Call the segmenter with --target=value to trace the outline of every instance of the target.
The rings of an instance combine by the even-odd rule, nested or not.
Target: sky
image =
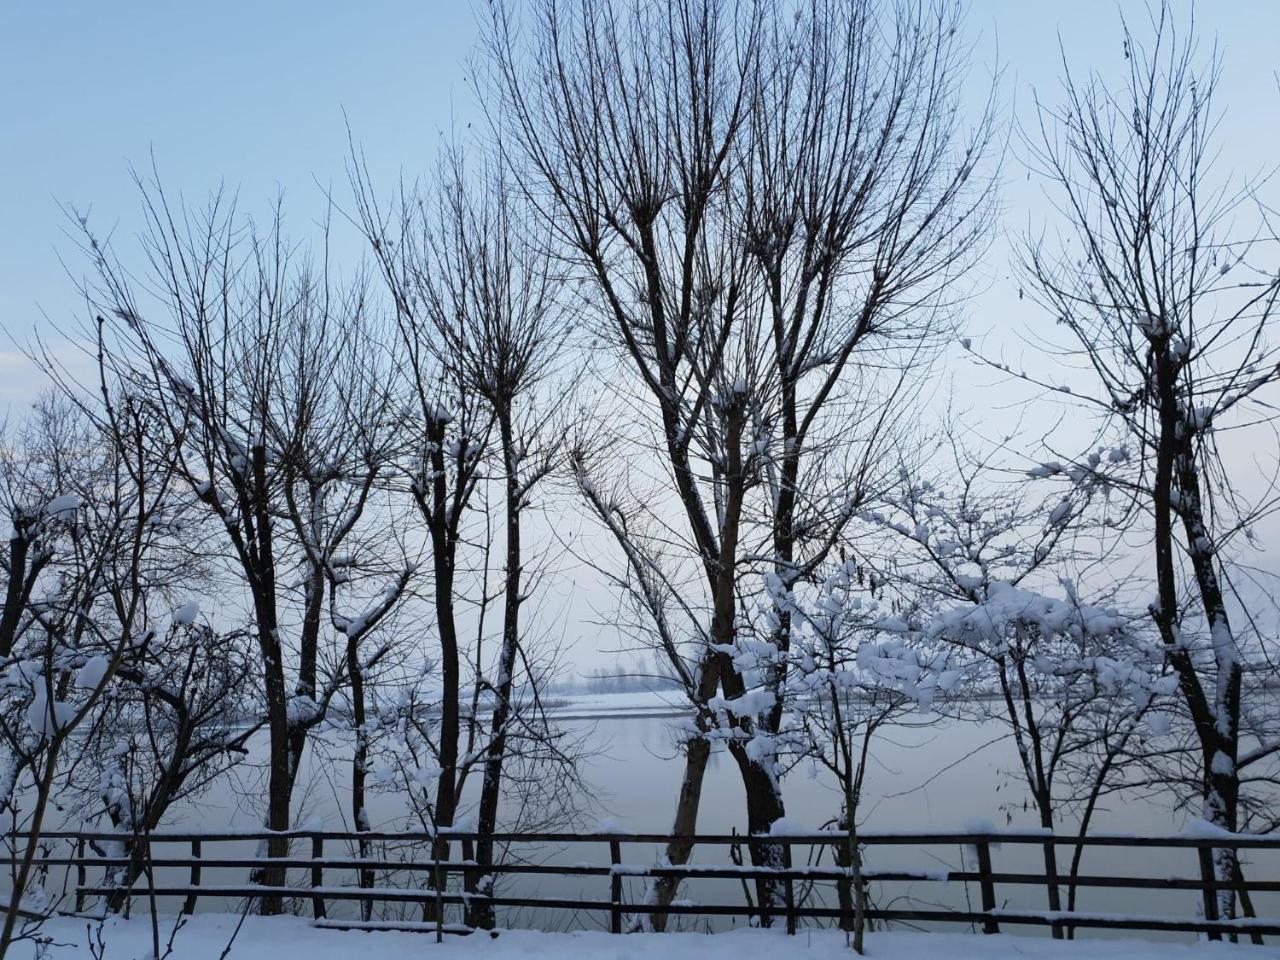
[[[346,112],[378,175],[430,170],[442,131],[476,119],[464,63],[476,33],[468,4],[405,0],[359,4],[328,2],[258,2],[178,3],[131,0],[121,3],[66,2],[0,4],[0,112],[5,130],[0,166],[0,325],[12,340],[74,317],[81,307],[62,259],[81,270],[60,204],[88,211],[99,232],[116,228],[115,242],[127,250],[138,225],[138,194],[129,170],[149,171],[153,156],[165,189],[198,203],[221,184],[238,194],[242,210],[261,213],[283,190],[291,232],[304,235],[324,211],[322,185],[345,186]],[[0,405],[26,400],[34,385],[29,365],[5,342],[0,363]]]
[[[89,213],[91,224],[128,252],[140,221],[133,167],[148,175],[153,161],[167,190],[197,204],[221,185],[238,195],[241,209],[261,213],[283,192],[290,233],[303,236],[325,214],[325,187],[346,196],[347,122],[369,161],[375,187],[430,172],[444,138],[484,122],[468,79],[468,64],[477,36],[477,9],[468,4],[423,0],[180,3],[138,0],[114,2],[0,3],[0,335],[0,417],[31,402],[43,380],[20,350],[30,337],[84,319],[74,279],[82,270],[61,204]],[[1118,20],[1123,10],[1140,33],[1147,16],[1145,3],[1110,0],[970,0],[967,24],[973,47],[970,88],[976,93],[1000,70],[1000,98],[1009,124],[1033,117],[1033,89],[1052,102],[1061,72],[1060,39],[1075,69],[1117,78],[1124,67]],[[1203,45],[1219,44],[1225,63],[1218,104],[1223,108],[1221,167],[1243,173],[1257,171],[1280,154],[1276,40],[1280,35],[1280,1],[1232,0],[1198,5],[1196,17]],[[1030,302],[1017,299],[1008,239],[1050,216],[1039,185],[1025,175],[1014,137],[1005,167],[1001,222],[964,321],[967,330],[1012,360],[1028,330],[1045,321]],[[1174,0],[1175,14],[1184,25],[1192,8],[1188,0]],[[339,248],[357,252],[355,236],[338,237]]]
[[[73,321],[81,310],[69,272],[81,270],[60,204],[89,212],[98,232],[114,228],[116,242],[127,246],[138,225],[138,196],[129,170],[148,171],[153,159],[167,189],[198,203],[221,184],[237,193],[242,210],[261,211],[283,191],[291,229],[303,234],[324,213],[324,187],[345,188],[346,121],[367,153],[377,184],[430,171],[443,136],[483,122],[467,76],[481,7],[433,0],[270,2],[177,3],[141,0],[113,4],[66,0],[56,3],[0,4],[0,115],[5,133],[0,158],[0,328],[8,335],[0,347],[0,407],[30,400],[39,377],[16,349],[33,332]],[[1003,68],[1000,94],[1010,120],[1030,118],[1033,88],[1052,98],[1060,72],[1059,35],[1076,66],[1115,74],[1123,66],[1118,24],[1122,9],[1139,27],[1146,16],[1145,3],[1108,0],[970,0],[968,20],[974,90]],[[1269,0],[1200,3],[1195,13],[1204,44],[1219,43],[1226,64],[1221,90],[1223,166],[1249,172],[1279,154],[1276,36],[1280,36],[1280,3]],[[1006,244],[999,237],[985,263],[990,280],[970,311],[978,333],[1031,323],[1011,291]],[[1018,232],[1045,219],[1045,202],[1014,156],[1006,162],[1003,227]],[[1192,4],[1175,0],[1175,11],[1185,23]]]

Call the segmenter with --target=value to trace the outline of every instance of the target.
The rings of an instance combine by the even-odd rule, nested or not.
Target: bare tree
[[[450,825],[468,771],[458,763],[459,724],[458,646],[453,611],[457,545],[464,529],[462,517],[477,483],[489,481],[488,467],[501,477],[502,525],[501,640],[494,665],[485,665],[477,647],[468,756],[483,755],[483,776],[479,794],[477,861],[482,867],[493,862],[493,842],[510,739],[518,727],[526,729],[510,742],[527,739],[540,711],[535,674],[528,666],[530,625],[522,613],[538,575],[527,568],[533,553],[523,541],[524,520],[539,486],[562,458],[564,394],[549,389],[548,381],[556,372],[567,328],[548,251],[527,239],[532,227],[498,168],[491,164],[470,172],[459,151],[446,156],[432,197],[402,194],[396,216],[400,235],[391,237],[377,207],[362,164],[357,160],[355,177],[361,226],[369,237],[397,304],[403,347],[430,364],[414,363],[427,426],[446,423],[438,399],[428,408],[426,390],[434,377],[435,398],[448,394],[497,441],[495,450],[485,450],[484,439],[459,441],[460,455],[451,471],[443,465],[431,479],[433,497],[428,501],[426,485],[413,491],[430,529],[437,561],[437,608],[447,678],[441,707],[448,722],[440,724],[441,778],[434,806],[433,826]],[[473,925],[492,926],[492,911],[477,905],[468,916]],[[479,727],[475,713],[482,703],[493,705],[487,729]],[[431,455],[443,461],[442,437],[428,441]],[[451,497],[435,487],[448,481],[451,473],[455,483]],[[481,609],[488,605],[488,588],[481,584]],[[533,703],[516,703],[520,689]]]
[[[791,21],[772,19],[765,65],[757,76],[747,134],[740,144],[743,181],[738,191],[749,253],[761,277],[767,300],[770,376],[774,399],[766,438],[771,448],[765,514],[774,573],[784,588],[813,576],[842,538],[862,499],[884,488],[898,411],[909,401],[912,386],[948,326],[945,308],[958,298],[944,292],[983,247],[990,218],[991,172],[979,169],[988,159],[995,119],[990,101],[966,131],[958,105],[964,48],[959,40],[960,10],[954,4],[905,6],[891,14],[877,2],[829,3],[816,0]],[[780,610],[771,640],[786,664],[790,616]],[[766,726],[776,731],[784,703],[778,698]]]
[[[162,189],[142,187],[148,225],[143,248],[151,269],[145,297],[139,295],[125,270],[85,227],[85,249],[97,271],[97,284],[86,293],[105,319],[104,363],[152,405],[157,447],[171,448],[184,485],[206,509],[210,547],[226,559],[223,567],[241,586],[258,649],[269,748],[266,824],[272,830],[288,829],[293,791],[309,732],[323,720],[329,702],[346,681],[346,659],[339,650],[320,675],[327,578],[347,540],[357,528],[379,476],[390,466],[391,450],[384,445],[397,425],[385,412],[392,387],[376,365],[374,319],[367,314],[362,278],[342,290],[330,276],[327,258],[317,267],[286,240],[279,208],[265,233],[238,219],[233,205],[217,195],[202,214],[171,207]],[[284,884],[280,867],[257,870],[256,879],[274,887]],[[268,855],[285,857],[288,841],[271,839]],[[263,897],[263,912],[280,912],[280,896]],[[300,575],[297,589],[287,578],[295,567]]]
[[[403,445],[410,496],[430,538],[433,618],[440,651],[441,686],[439,731],[427,740],[439,749],[432,824],[447,827],[453,824],[469,765],[461,763],[464,648],[459,610],[462,551],[468,535],[468,514],[483,474],[484,455],[493,427],[493,414],[464,383],[461,368],[440,363],[431,305],[433,301],[436,217],[428,201],[403,187],[392,211],[380,207],[363,158],[353,154],[351,176],[359,226],[368,240],[395,307],[397,353],[408,380],[412,415],[405,417]],[[481,630],[489,603],[487,581],[482,581],[477,605]],[[474,700],[466,742],[475,741],[477,718]],[[436,857],[447,860],[447,847],[437,843]]]
[[[1127,75],[1115,88],[1093,75],[1081,79],[1067,66],[1062,107],[1040,106],[1040,126],[1029,139],[1032,159],[1056,193],[1066,236],[1061,251],[1033,236],[1026,241],[1024,259],[1031,293],[1070,335],[1067,348],[1094,380],[1088,390],[1073,385],[1071,395],[1094,412],[1130,457],[1073,462],[1089,481],[1100,476],[1133,499],[1135,523],[1149,517],[1157,597],[1149,609],[1196,733],[1204,819],[1229,832],[1240,827],[1241,774],[1275,755],[1280,742],[1252,741],[1240,725],[1251,658],[1230,610],[1233,544],[1275,500],[1249,501],[1235,468],[1223,460],[1219,437],[1269,418],[1266,397],[1280,375],[1274,346],[1269,341],[1280,283],[1270,262],[1255,268],[1252,258],[1275,245],[1240,236],[1235,220],[1253,205],[1250,190],[1217,185],[1212,169],[1218,58],[1212,55],[1201,68],[1194,32],[1178,33],[1164,4],[1155,11],[1145,41],[1122,26]],[[1206,915],[1232,916],[1234,895],[1224,886],[1216,905],[1206,896]],[[1216,851],[1219,880],[1229,884],[1236,868],[1231,850]]]
[[[493,862],[492,834],[496,825],[509,726],[520,717],[512,700],[528,625],[522,625],[521,610],[531,584],[525,569],[529,551],[522,541],[523,519],[539,484],[557,464],[563,448],[563,430],[557,430],[551,407],[564,402],[544,389],[564,341],[566,327],[548,254],[523,238],[529,230],[502,179],[494,173],[482,173],[478,185],[468,184],[462,162],[456,159],[451,180],[444,186],[435,279],[429,310],[442,347],[441,362],[457,368],[460,382],[485,400],[496,420],[503,481],[503,550],[502,642],[495,675],[484,684],[493,697],[478,815],[477,861],[482,867]],[[480,926],[492,926],[492,914],[478,918]]]
[[[690,694],[699,730],[686,744],[686,769],[673,832],[692,835],[711,739],[724,740],[744,778],[750,832],[761,833],[784,812],[776,756],[790,626],[785,613],[768,639],[778,653],[763,669],[775,699],[763,713],[736,710],[718,717],[704,705],[720,688],[730,700],[745,695],[748,683],[731,659],[743,576],[764,565],[794,583],[815,573],[839,538],[888,431],[885,413],[937,338],[943,287],[976,248],[986,224],[986,181],[976,173],[992,133],[990,110],[965,134],[957,109],[960,56],[955,8],[813,2],[792,13],[770,3],[737,6],[690,0],[666,6],[541,3],[534,9],[524,41],[509,10],[498,4],[488,39],[500,136],[555,235],[596,290],[601,336],[618,348],[627,367],[624,402],[652,413],[657,455],[677,498],[670,511],[651,507],[652,490],[628,496],[615,484],[605,494],[596,456],[578,459],[589,501],[629,561],[656,639]],[[667,642],[672,600],[701,623],[694,663]],[[688,860],[690,844],[677,841],[666,853],[674,864]],[[781,862],[785,849],[758,847],[763,862]],[[702,586],[681,572],[691,562],[700,570]],[[669,554],[672,541],[690,550],[679,560]],[[666,882],[656,896],[669,902],[675,886]],[[706,600],[677,597],[692,585]]]

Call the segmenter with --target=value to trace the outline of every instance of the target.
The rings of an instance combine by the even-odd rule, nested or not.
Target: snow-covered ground
[[[564,960],[568,958],[607,958],[611,960],[775,960],[780,956],[822,960],[853,957],[840,932],[820,931],[789,937],[777,931],[740,930],[717,934],[611,935],[597,932],[557,933],[506,930],[495,936],[448,937],[439,945],[431,935],[416,933],[316,930],[307,919],[247,917],[228,955],[229,960],[283,960],[299,956],[311,960],[347,960],[364,957],[386,960],[403,957],[467,958],[474,960]],[[1216,943],[1180,944],[1124,939],[1063,942],[1003,935],[941,934],[897,932],[868,935],[866,955],[885,960],[1004,960],[1010,958],[1081,960],[1191,960],[1195,958],[1280,958],[1280,948]],[[205,913],[191,918],[175,937],[172,960],[218,960],[231,939],[239,917]],[[104,930],[105,960],[142,960],[151,956],[151,929],[145,918],[111,921]],[[84,922],[61,919],[51,922],[43,931],[56,941],[48,956],[57,960],[90,958]],[[34,945],[23,942],[9,955],[16,960],[35,957]],[[170,928],[162,927],[162,955]]]

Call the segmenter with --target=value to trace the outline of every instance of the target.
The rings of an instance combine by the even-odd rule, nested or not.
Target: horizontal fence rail
[[[517,858],[481,867],[472,856],[479,834],[460,830],[389,832],[306,831],[201,833],[178,831],[137,835],[88,830],[42,832],[36,865],[41,869],[63,868],[73,874],[76,911],[83,914],[91,898],[112,910],[127,910],[136,898],[178,898],[183,912],[193,913],[200,898],[223,898],[251,903],[270,897],[309,901],[317,924],[326,927],[470,932],[466,924],[445,922],[443,907],[485,906],[595,914],[615,933],[634,928],[647,915],[740,917],[759,923],[784,922],[791,933],[803,922],[852,924],[853,885],[860,881],[868,891],[893,883],[975,885],[980,905],[954,910],[899,897],[885,902],[872,894],[861,916],[872,922],[963,924],[994,934],[1004,925],[1051,927],[1057,933],[1079,929],[1186,932],[1253,939],[1280,934],[1280,916],[1254,916],[1252,894],[1280,894],[1280,858],[1272,863],[1273,874],[1219,880],[1214,873],[1214,850],[1280,852],[1280,835],[1211,834],[1161,837],[1106,834],[1078,837],[1035,831],[927,833],[859,832],[854,839],[863,861],[878,847],[893,848],[959,846],[964,853],[962,869],[856,869],[838,864],[852,838],[835,832],[759,836],[707,835],[683,838],[660,834],[602,833],[501,833],[488,835],[499,847],[545,850],[608,852],[608,861],[552,863]],[[1061,903],[1061,893],[1105,888],[1199,892],[1199,915],[1139,915],[1083,910],[1005,908],[999,894],[1009,888],[1043,887],[1049,904]],[[1122,876],[1058,871],[1053,854],[1082,848],[1184,851],[1196,876]],[[650,882],[665,877],[688,885],[701,880],[737,880],[743,885],[768,883],[780,893],[776,903],[700,903],[681,898],[662,906],[643,896],[626,898],[626,881]],[[600,898],[496,893],[488,880],[506,876],[601,878]],[[642,861],[673,840],[689,840],[698,848],[728,848],[734,863],[672,865]],[[831,851],[831,863],[764,867],[740,862],[742,853],[771,847],[795,850]],[[261,857],[215,851],[231,843],[259,842],[282,838],[310,848],[311,856]],[[996,869],[992,854],[1002,846],[1038,848],[1045,853],[1043,870]],[[270,867],[307,877],[306,885],[252,883],[248,873]],[[419,908],[424,919],[370,920],[376,903]],[[363,850],[379,845],[410,855],[326,856],[325,844]],[[1229,890],[1238,898],[1244,917],[1219,917],[1219,893]],[[361,920],[328,917],[330,903],[361,903]],[[245,871],[243,881],[224,884],[207,879],[211,870]],[[185,872],[186,882],[157,879],[158,870]],[[8,834],[12,857],[27,838],[26,833]],[[834,904],[816,893],[821,889],[837,893]],[[648,848],[629,860],[622,854],[640,846]],[[433,857],[447,841],[448,859]]]

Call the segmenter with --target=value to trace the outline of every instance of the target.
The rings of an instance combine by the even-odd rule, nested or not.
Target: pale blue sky
[[[319,182],[345,187],[345,109],[379,179],[430,170],[442,132],[479,120],[465,68],[477,32],[471,4],[423,0],[179,3],[144,0],[37,2],[0,4],[0,113],[5,129],[0,161],[0,326],[18,339],[45,325],[42,312],[61,323],[72,319],[79,306],[57,254],[64,253],[78,270],[57,201],[89,209],[99,230],[117,226],[117,243],[129,245],[137,222],[137,199],[128,166],[147,167],[152,150],[167,188],[198,201],[221,182],[239,193],[242,208],[258,211],[284,189],[289,221],[300,235],[324,208]],[[979,79],[999,61],[1006,67],[1002,98],[1023,117],[1029,113],[1033,83],[1052,96],[1058,74],[1057,31],[1080,68],[1098,68],[1113,75],[1123,67],[1117,20],[1122,8],[1137,25],[1146,18],[1144,3],[1080,0],[1069,3],[972,0],[968,19]],[[1217,38],[1225,51],[1223,162],[1241,170],[1255,170],[1278,157],[1276,51],[1280,42],[1280,1],[1200,3],[1197,15],[1205,45]],[[1025,318],[1007,315],[1030,308],[1010,296],[1005,245],[997,242],[987,262],[992,286],[972,306],[977,329],[1019,325]],[[1044,218],[1043,203],[1013,157],[1007,164],[1006,226],[1015,231]],[[31,397],[35,381],[26,362],[4,344],[0,356],[0,406]]]

